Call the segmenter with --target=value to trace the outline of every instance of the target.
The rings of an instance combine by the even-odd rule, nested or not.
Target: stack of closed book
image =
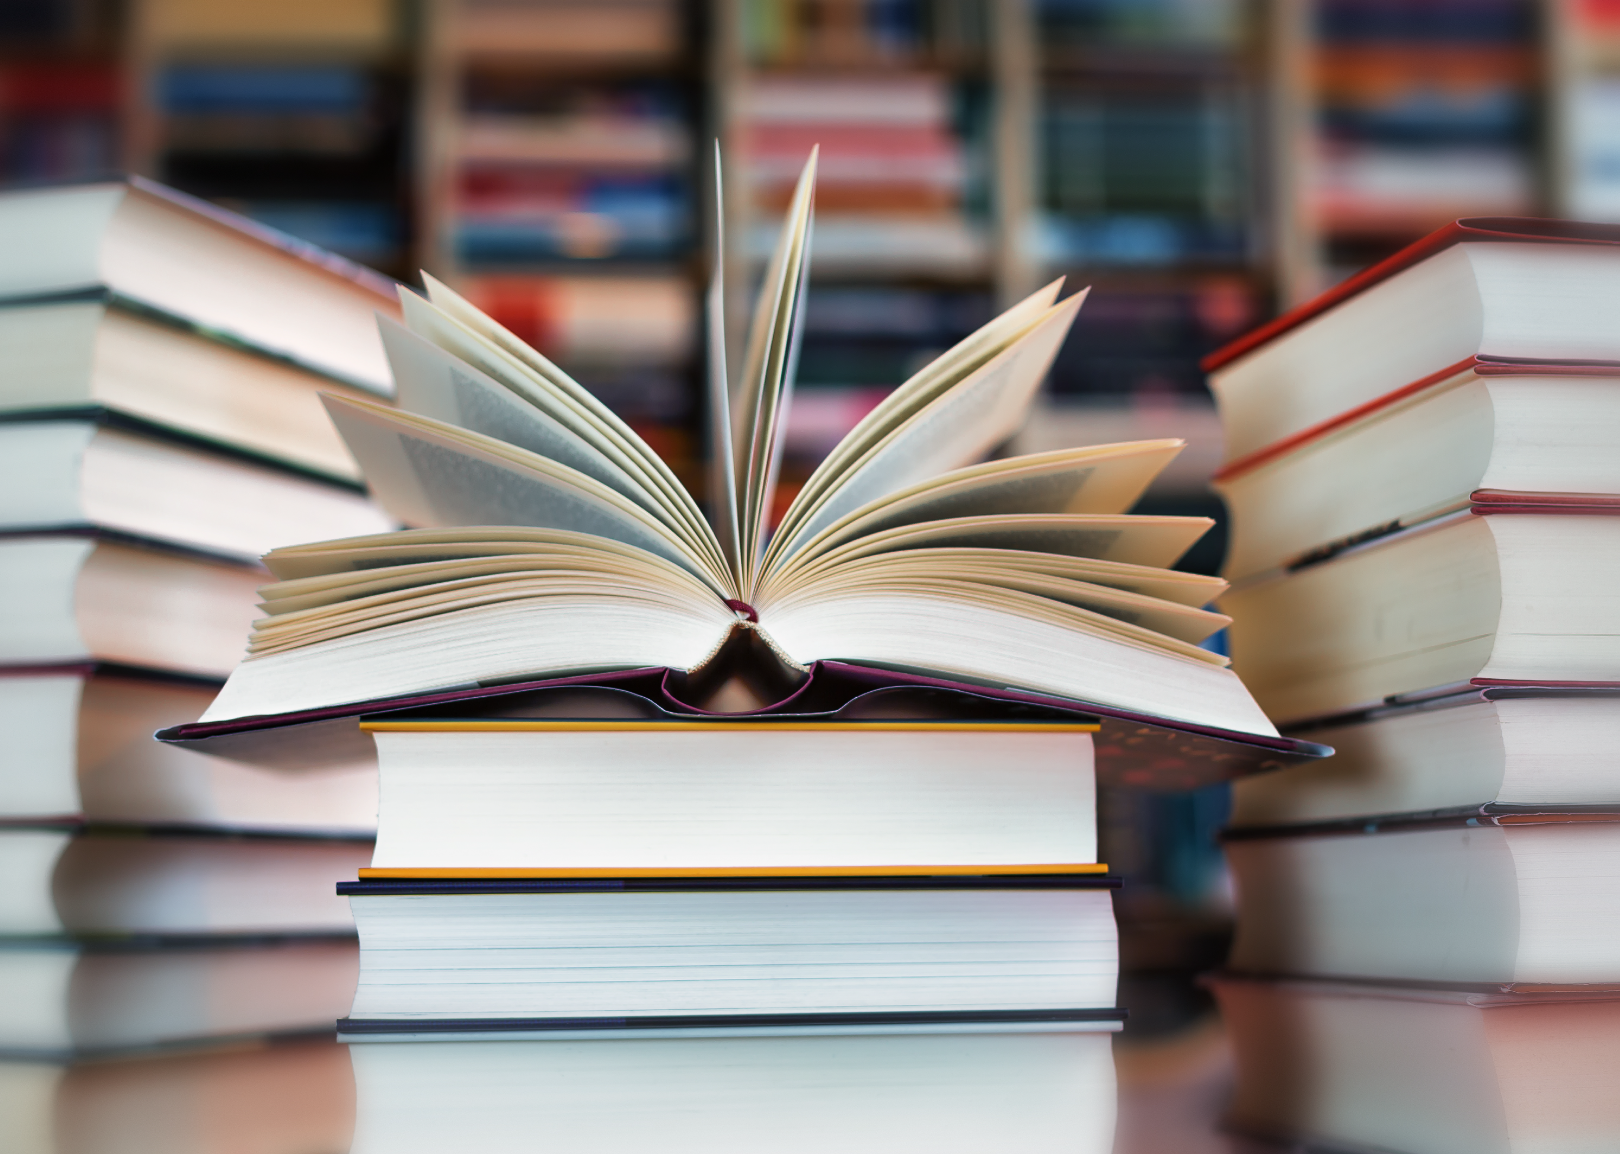
[[[1246,1131],[1344,1146],[1409,1151],[1607,1148],[1620,1140],[1620,1117],[1609,1089],[1620,1074],[1620,938],[1613,932],[1620,847],[1620,792],[1608,748],[1620,731],[1619,470],[1613,445],[1620,426],[1620,342],[1610,318],[1620,297],[1620,230],[1566,222],[1483,218],[1455,223],[1211,359],[1232,458],[1218,481],[1234,517],[1228,595],[1234,661],[1264,708],[1289,731],[1338,747],[1333,762],[1239,783],[1228,850],[1239,892],[1239,925],[1228,976],[1217,984],[1235,1036],[1241,1081],[1231,1120]]]
[[[1202,609],[1222,582],[1164,569],[1208,526],[1201,520],[1123,514],[1178,446],[1154,441],[974,464],[1017,425],[1083,297],[1057,302],[1055,284],[987,325],[915,376],[841,442],[779,517],[772,497],[809,248],[813,160],[800,176],[757,311],[733,408],[713,285],[714,512],[708,519],[643,441],[567,375],[436,281],[383,331],[402,409],[333,397],[326,403],[381,503],[417,529],[276,550],[250,650],[201,722],[165,732],[170,742],[280,765],[335,759],[374,737],[383,777],[377,856],[346,892],[361,930],[361,982],[342,1034],[357,1043],[358,1151],[526,1150],[540,1128],[579,1149],[981,1149],[1106,1150],[1111,1138],[1115,941],[1108,880],[1096,860],[1092,744],[1155,775],[1229,773],[1321,752],[1277,736],[1221,658],[1196,646],[1226,619]]]
[[[199,1112],[241,1096],[244,1080],[330,1078],[334,1056],[318,1048],[234,1055],[227,1069],[189,1058],[81,1072],[80,1060],[322,1029],[347,996],[356,963],[351,916],[330,886],[366,860],[375,826],[375,771],[362,761],[308,774],[277,773],[155,744],[151,732],[197,715],[240,655],[265,575],[257,555],[315,530],[364,533],[392,524],[358,489],[353,461],[326,424],[317,391],[377,397],[389,388],[371,312],[395,309],[386,282],[151,184],[131,181],[0,196],[0,238],[10,256],[0,277],[0,343],[8,369],[0,389],[0,685],[0,1046],[7,1117],[36,1116],[39,1148],[129,1149],[118,1140],[180,1150],[205,1129]],[[192,1106],[137,1111],[122,1130],[88,1120],[167,1095]]]
[[[362,937],[362,968],[353,1010],[338,1028],[353,1045],[358,1094],[358,1151],[428,1150],[443,1145],[485,1111],[480,1148],[514,1149],[535,1127],[593,1148],[814,1149],[836,1141],[856,1110],[880,1133],[926,1132],[930,1148],[981,1149],[1014,1120],[1036,1149],[1107,1149],[1113,1114],[1109,1046],[1117,965],[1109,880],[1095,862],[1091,729],[1073,718],[1050,722],[480,719],[389,716],[367,723],[377,743],[385,802],[374,866],[346,886]],[[578,715],[601,711],[576,695],[564,708]],[[797,1115],[794,1135],[772,1131]],[[604,1097],[622,1106],[603,1120]]]

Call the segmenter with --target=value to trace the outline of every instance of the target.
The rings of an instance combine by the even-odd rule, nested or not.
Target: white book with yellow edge
[[[626,877],[1103,874],[1097,855],[1093,734],[1098,726],[1079,721],[707,720],[400,717],[385,715],[362,723],[376,741],[382,802],[375,854],[360,878]]]
[[[1085,295],[1060,300],[1057,282],[1019,303],[918,372],[881,403],[825,458],[773,527],[771,517],[811,244],[814,156],[810,158],[763,282],[740,374],[726,371],[718,272],[709,296],[711,438],[715,451],[708,514],[645,443],[581,385],[431,277],[426,298],[406,294],[403,327],[384,321],[383,339],[398,388],[399,410],[335,395],[326,405],[380,503],[413,530],[275,550],[264,561],[274,574],[246,656],[202,721],[216,723],[499,682],[648,666],[699,672],[745,648],[789,681],[826,659],[1067,698],[1199,726],[1273,737],[1276,732],[1221,657],[1198,646],[1227,620],[1203,608],[1224,587],[1218,580],[1169,570],[1211,523],[1196,517],[1132,516],[1126,512],[1182,444],[1174,439],[1101,446],[985,461],[1019,426]]]

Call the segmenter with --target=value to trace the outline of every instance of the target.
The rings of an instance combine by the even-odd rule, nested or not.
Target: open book
[[[275,550],[264,561],[274,574],[248,652],[203,721],[286,713],[449,688],[604,669],[667,666],[722,685],[751,684],[754,698],[718,698],[745,707],[786,691],[812,662],[832,659],[1064,697],[1242,733],[1276,734],[1222,657],[1197,646],[1228,620],[1202,608],[1225,587],[1218,579],[1168,570],[1211,524],[1201,518],[1125,514],[1182,442],[1164,439],[984,461],[1018,428],[1085,295],[1058,301],[1059,281],[1019,303],[915,374],[868,415],[822,462],[773,528],[770,522],[809,262],[815,155],[805,167],[759,295],[740,374],[727,374],[718,270],[707,299],[714,468],[708,517],[653,450],[582,386],[442,284],[427,277],[427,298],[404,293],[404,326],[381,319],[400,409],[335,395],[325,403],[381,505],[415,530]]]

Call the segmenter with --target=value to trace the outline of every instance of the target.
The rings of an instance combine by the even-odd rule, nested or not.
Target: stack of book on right
[[[1217,482],[1234,518],[1226,598],[1235,668],[1283,731],[1337,747],[1335,759],[1238,782],[1227,849],[1238,891],[1238,929],[1228,971],[1214,982],[1235,1046],[1240,1081],[1228,1120],[1234,1131],[1303,1147],[1408,1153],[1620,1149],[1620,773],[1614,771],[1620,711],[1620,228],[1543,220],[1483,219],[1459,221],[1209,358],[1231,455]]]

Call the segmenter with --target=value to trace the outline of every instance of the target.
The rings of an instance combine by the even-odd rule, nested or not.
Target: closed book
[[[1111,1148],[1115,1113],[1111,1034],[1073,1030],[1065,1033],[978,1033],[817,1037],[710,1037],[526,1042],[384,1043],[351,1046],[359,1105],[353,1147],[355,1154],[428,1154],[465,1143],[500,1154],[530,1149],[537,1132],[574,1150],[606,1152],[655,1148],[673,1154],[818,1154],[827,1150],[873,1152],[924,1148],[932,1154],[974,1154],[1006,1147],[1028,1154],[1101,1154]]]
[[[0,937],[36,939],[80,935],[188,939],[220,935],[351,934],[354,926],[344,902],[333,894],[333,885],[366,863],[371,850],[370,840],[232,836],[194,832],[9,825],[0,828],[0,854],[7,883],[0,895]]]
[[[1232,617],[1231,640],[1234,664],[1265,709],[1282,725],[1361,711],[1393,697],[1423,694],[1461,684],[1620,684],[1620,650],[1614,625],[1620,605],[1610,594],[1620,562],[1620,523],[1609,506],[1571,503],[1556,511],[1544,505],[1505,502],[1455,514],[1339,553],[1326,561],[1235,588],[1219,602]]]
[[[1231,831],[1224,844],[1237,889],[1237,934],[1228,965],[1248,973],[1492,985],[1620,985],[1620,959],[1615,931],[1620,895],[1612,880],[1620,866],[1620,816],[1611,811],[1546,809],[1528,813],[1342,822]]]
[[[361,975],[351,1014],[339,1022],[339,1034],[356,1040],[402,1038],[656,1036],[687,1031],[808,1033],[1099,1028],[1122,1018],[1114,1008],[1118,957],[1109,878],[1080,875],[829,877],[765,874],[750,876],[366,880],[344,883],[361,937]]]
[[[329,1038],[236,1043],[221,1048],[142,1054],[119,1060],[57,1061],[21,1058],[0,1064],[0,1097],[7,1105],[8,1136],[18,1154],[156,1154],[211,1154],[222,1149],[334,1151],[347,1149],[354,1131],[354,1088],[347,1049]]]
[[[398,315],[389,280],[346,260],[214,206],[135,176],[126,181],[34,190],[13,190],[0,195],[0,243],[11,256],[0,279],[0,299],[26,299],[106,292],[363,389],[387,394],[388,376],[371,318],[375,312]]]
[[[325,1032],[351,1000],[359,954],[353,940],[336,937],[220,939],[161,945],[129,940],[8,942],[0,945],[0,1055],[11,1061],[22,1059],[65,1061],[224,1041],[240,1043],[270,1035]]]
[[[1426,813],[1509,814],[1563,806],[1620,807],[1620,783],[1610,769],[1610,748],[1620,728],[1620,694],[1616,690],[1544,687],[1489,687],[1389,706],[1298,732],[1336,750],[1330,761],[1247,778],[1234,784],[1231,825],[1240,828]]]
[[[1233,1045],[1239,1085],[1224,1118],[1230,1131],[1265,1142],[1259,1149],[1332,1154],[1367,1154],[1396,1150],[1419,1154],[1503,1154],[1523,1150],[1602,1150],[1620,1128],[1620,1110],[1611,1089],[1620,1073],[1620,996],[1612,992],[1542,992],[1293,981],[1267,982],[1224,974],[1211,983]]]
[[[1620,363],[1620,343],[1608,318],[1608,304],[1620,284],[1620,232],[1610,225],[1504,217],[1476,217],[1457,221],[1210,355],[1204,362],[1224,420],[1228,459],[1237,460],[1444,371],[1460,372],[1475,360],[1548,363]]]
[[[223,676],[237,660],[256,612],[256,591],[264,576],[258,568],[140,539],[80,530],[0,536],[0,664],[11,666],[75,665],[98,661],[140,666],[205,678]]]
[[[285,772],[185,750],[151,739],[157,729],[188,722],[204,710],[219,683],[135,668],[91,665],[0,669],[0,728],[10,735],[0,756],[0,821],[85,823],[109,825],[363,836],[375,833],[377,808],[376,768],[369,750],[315,771]]]
[[[118,418],[148,423],[164,430],[189,435],[353,483],[359,471],[321,408],[318,394],[373,395],[240,344],[101,292],[80,298],[15,302],[0,308],[0,348],[14,369],[0,390],[0,411],[9,417],[46,417],[110,412]]]
[[[1233,519],[1224,574],[1236,582],[1325,555],[1338,548],[1469,506],[1471,499],[1493,504],[1492,494],[1514,494],[1519,502],[1576,503],[1584,493],[1598,499],[1620,493],[1620,473],[1611,450],[1620,422],[1620,367],[1512,364],[1476,360],[1457,372],[1446,371],[1345,414],[1341,420],[1278,443],[1222,468],[1214,481]]]
[[[0,526],[8,532],[95,528],[161,541],[249,564],[274,547],[300,541],[317,525],[342,533],[387,531],[394,523],[359,491],[238,454],[222,452],[203,443],[102,414],[99,418],[0,420]]]
[[[667,720],[381,719],[362,723],[377,745],[383,808],[376,854],[362,878],[439,877],[736,875],[783,872],[799,875],[1098,873],[1091,726],[1083,722]]]

